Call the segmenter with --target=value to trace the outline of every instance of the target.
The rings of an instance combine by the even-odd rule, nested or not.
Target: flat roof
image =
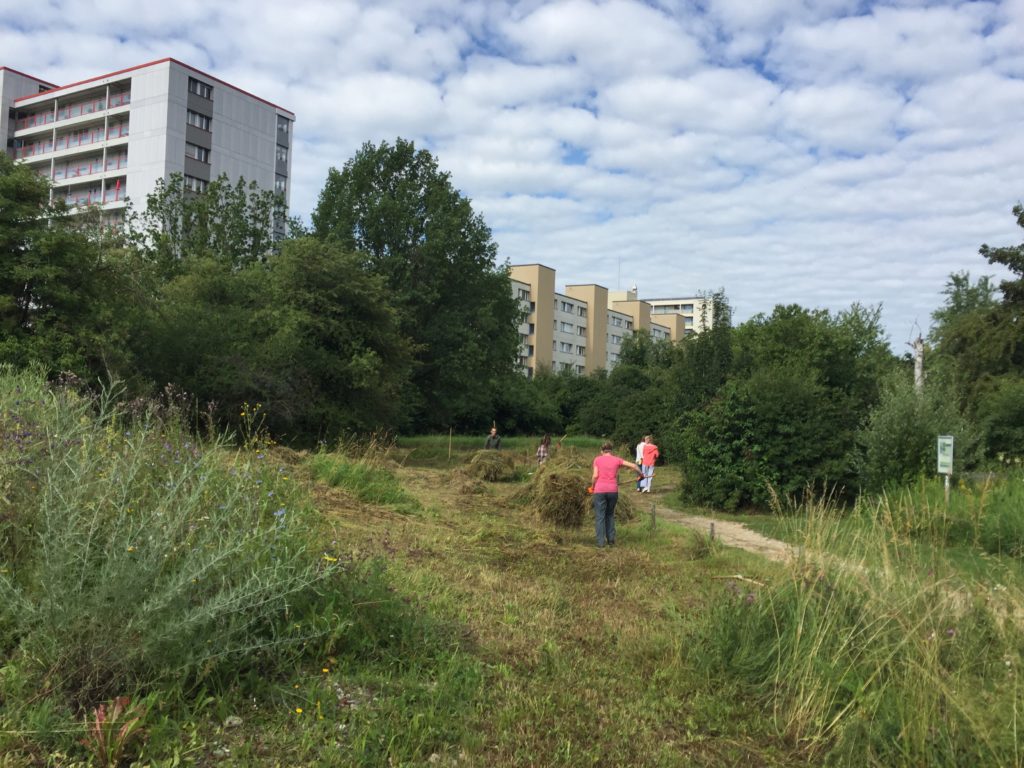
[[[15,103],[26,100],[42,97],[48,97],[56,92],[76,87],[100,80],[169,62],[230,88],[258,101],[290,115],[293,120],[296,114],[289,110],[253,94],[172,57],[166,57],[161,59],[119,70],[61,86],[56,86],[44,92],[37,94],[32,94],[14,99]]]
[[[55,88],[58,87],[54,84],[36,77],[4,65],[0,65],[0,70],[5,70],[47,86],[51,88]]]

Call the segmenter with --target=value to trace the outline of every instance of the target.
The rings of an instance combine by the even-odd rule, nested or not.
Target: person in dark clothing
[[[501,444],[501,437],[498,435],[496,427],[492,427],[488,436],[485,442],[484,449],[489,449],[500,450]]]

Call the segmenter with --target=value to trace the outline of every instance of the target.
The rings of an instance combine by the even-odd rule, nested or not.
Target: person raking
[[[636,464],[624,460],[612,454],[613,446],[612,442],[605,442],[601,448],[601,453],[593,460],[592,486],[597,547],[615,544],[616,535],[614,517],[614,513],[618,498],[618,472],[621,467],[626,466],[639,474],[640,470]]]

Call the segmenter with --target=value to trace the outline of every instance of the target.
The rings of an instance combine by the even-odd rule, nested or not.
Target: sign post
[[[953,472],[953,459],[954,437],[950,435],[940,435],[937,440],[937,472],[944,475],[945,502],[948,507],[950,492],[950,478]]]

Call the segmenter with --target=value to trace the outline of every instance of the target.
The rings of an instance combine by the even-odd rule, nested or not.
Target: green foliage
[[[401,512],[418,512],[421,508],[417,500],[403,489],[395,475],[387,466],[386,460],[374,448],[358,456],[352,457],[341,454],[320,452],[310,459],[310,463],[314,476],[330,485],[343,488],[351,492],[362,502],[392,507]]]
[[[765,587],[751,588],[742,582],[727,583],[697,647],[696,661],[713,680],[739,680],[752,694],[770,702],[778,728],[789,739],[801,745],[812,761],[838,765],[1002,765],[1016,762],[1016,714],[1022,702],[1015,675],[1021,660],[1019,627],[1001,619],[1020,597],[945,580],[917,566],[887,515],[882,515],[854,541],[839,527],[835,509],[814,505],[799,512],[808,520],[800,550],[805,554],[790,565],[782,578]],[[841,545],[842,560],[815,553],[836,552]]]
[[[895,372],[884,380],[879,404],[871,411],[857,437],[858,449],[856,460],[859,482],[866,491],[877,492],[889,487],[904,485],[919,476],[934,473],[936,464],[936,440],[939,435],[954,435],[955,441],[956,471],[962,472],[972,469],[978,461],[980,449],[980,433],[959,412],[955,391],[938,376],[931,376],[921,392],[915,391],[911,378],[906,372]]]
[[[289,226],[295,231],[297,223],[287,221],[287,211],[283,197],[240,178],[233,185],[226,174],[210,182],[206,190],[198,194],[186,189],[182,174],[172,174],[168,181],[158,180],[156,187],[147,197],[145,210],[127,219],[127,228],[137,247],[145,251],[167,276],[176,274],[188,259],[209,259],[233,268],[238,268],[263,260],[274,250],[277,237],[286,235]]]
[[[986,434],[986,445],[989,455],[1003,462],[1024,461],[1024,376],[1009,374],[991,380],[978,394],[976,406],[976,416],[979,426]]]
[[[993,247],[983,244],[978,252],[987,259],[990,264],[1000,264],[1006,267],[1016,276],[1012,279],[1001,281],[999,288],[1002,292],[1004,304],[1015,309],[1019,313],[1024,307],[1024,243],[1015,246]],[[1019,227],[1024,228],[1024,205],[1017,203],[1011,210],[1016,219]]]
[[[316,236],[361,254],[366,269],[381,276],[399,316],[401,332],[413,343],[415,362],[412,384],[403,397],[412,409],[414,428],[421,430],[462,424],[479,427],[490,422],[495,391],[514,370],[518,350],[521,309],[512,294],[507,271],[496,266],[497,247],[486,224],[452,184],[449,174],[440,170],[433,155],[400,138],[395,144],[365,145],[341,170],[331,169],[312,218]]]
[[[93,403],[65,389],[49,390],[36,375],[5,372],[0,377],[0,409],[5,431],[20,425],[21,440],[3,444],[0,540],[9,556],[0,575],[0,651],[47,691],[59,691],[82,707],[127,693],[175,683],[192,684],[252,667],[267,675],[290,665],[312,641],[325,646],[340,629],[326,612],[327,598],[343,575],[336,558],[324,559],[311,547],[309,510],[302,492],[288,479],[287,468],[269,465],[264,455],[231,457],[218,444],[199,446],[174,419],[127,421],[108,401],[99,401],[100,417],[92,418]]]
[[[749,505],[768,506],[773,489],[783,495],[800,497],[807,489],[819,489],[830,483],[841,483],[850,473],[844,457],[849,447],[837,427],[840,417],[827,388],[816,380],[816,371],[791,366],[760,368],[748,378],[730,381],[705,409],[693,415],[683,434],[686,468],[685,496],[695,501],[732,510]]]
[[[405,419],[401,396],[410,372],[410,352],[378,277],[365,273],[352,255],[308,237],[287,241],[265,261],[236,268],[217,260],[192,258],[180,264],[177,274],[160,288],[160,301],[147,309],[137,340],[136,357],[143,375],[153,381],[173,381],[200,401],[224,403],[219,416],[223,422],[236,423],[236,405],[246,401],[263,403],[268,429],[291,440],[307,442],[346,431],[398,426]]]
[[[67,216],[62,206],[49,204],[49,182],[27,167],[4,156],[0,158],[0,360],[22,366],[39,363],[49,372],[74,371],[82,375],[99,375],[122,364],[121,350],[131,319],[131,302],[135,295],[130,277],[133,261],[121,248],[117,237],[98,228],[96,215]]]

